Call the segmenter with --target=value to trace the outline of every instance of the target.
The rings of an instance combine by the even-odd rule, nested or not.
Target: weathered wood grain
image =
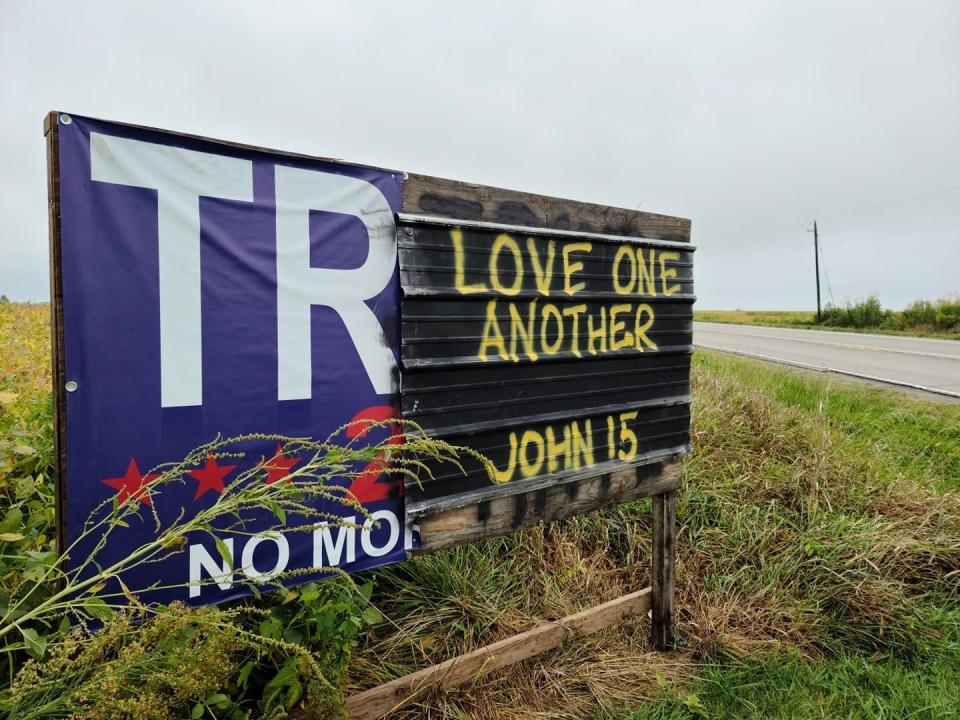
[[[688,219],[576,201],[417,174],[409,172],[403,186],[403,206],[404,212],[444,217],[566,230],[572,230],[680,241],[690,241],[691,224]]]
[[[651,588],[647,588],[553,622],[546,623],[528,631],[354,695],[346,700],[350,720],[377,720],[433,690],[452,688],[476,679],[493,671],[524,660],[554,648],[573,638],[593,633],[630,617],[646,613],[650,607]]]
[[[51,351],[54,409],[54,462],[56,495],[55,504],[58,549],[66,547],[65,537],[66,525],[65,513],[66,503],[66,405],[63,315],[63,295],[61,269],[60,179],[58,113],[51,110],[44,119],[43,127],[47,148],[48,217],[49,231],[51,314]]]
[[[652,643],[657,650],[667,650],[672,647],[674,631],[674,596],[676,553],[676,516],[677,498],[675,489],[655,496],[653,500],[652,590]]]
[[[521,528],[551,522],[611,505],[632,501],[674,490],[679,487],[681,475],[681,460],[674,459],[628,468],[600,476],[570,482],[514,495],[498,497],[476,504],[424,516],[419,521],[421,544],[419,552],[430,552],[443,548],[474,542],[483,538],[506,534]]]

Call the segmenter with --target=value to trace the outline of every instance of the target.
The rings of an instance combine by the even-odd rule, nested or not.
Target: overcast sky
[[[43,114],[51,109],[570,198],[689,217],[693,220],[698,308],[811,308],[815,302],[811,221],[819,218],[825,265],[824,302],[877,294],[891,308],[960,290],[960,4],[954,0],[775,2],[482,2],[146,2],[43,2],[0,0],[0,292],[14,299],[47,299],[49,290]]]

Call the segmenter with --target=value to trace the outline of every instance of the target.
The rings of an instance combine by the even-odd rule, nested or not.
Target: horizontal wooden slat
[[[403,194],[403,207],[405,212],[472,220],[620,235],[630,235],[677,241],[689,241],[691,224],[688,219],[576,201],[411,173],[405,179]]]
[[[583,419],[600,408],[629,410],[646,402],[669,398],[683,398],[689,395],[689,376],[690,354],[654,356],[639,366],[632,358],[611,358],[590,362],[560,362],[547,366],[492,364],[482,368],[440,368],[430,373],[408,373],[404,380],[403,413],[406,418],[417,422],[429,432],[448,434],[456,428],[493,420],[496,430],[511,426],[508,418],[521,418],[520,424],[534,424],[556,412],[564,412],[566,417]],[[604,429],[595,425],[595,431]]]
[[[678,458],[616,471],[605,475],[586,478],[513,495],[497,497],[465,506],[426,515],[418,519],[420,535],[420,552],[430,552],[445,548],[474,542],[483,538],[506,534],[521,528],[550,522],[596,510],[610,505],[633,501],[677,489],[681,481],[681,462]]]
[[[459,230],[426,222],[413,221],[399,232],[399,253],[402,283],[406,294],[460,295],[460,291],[453,285],[455,264],[462,268],[465,283],[471,286],[470,298],[475,300],[502,296],[492,290],[490,279],[491,266],[494,262],[505,276],[504,285],[518,284],[514,297],[543,298],[542,288],[547,284],[551,301],[571,296],[565,292],[564,278],[568,262],[576,265],[576,282],[583,287],[577,294],[594,298],[605,297],[619,302],[644,301],[668,297],[675,301],[692,299],[692,281],[693,247],[669,243],[666,248],[647,243],[645,238],[618,239],[614,236],[549,235],[526,235],[519,231],[507,233],[498,226],[468,227]],[[615,262],[623,286],[633,277],[633,281],[641,280],[639,292],[614,293],[611,281],[611,270]],[[503,245],[495,251],[493,239],[505,234],[513,241],[505,251]],[[670,280],[659,278],[661,258],[669,264],[672,274]],[[519,278],[513,271],[515,251],[525,272]],[[456,232],[461,250],[456,251],[451,239],[451,232]],[[638,266],[637,254],[641,255],[642,268]]]
[[[469,447],[487,457],[496,469],[497,481],[493,483],[482,465],[467,454],[461,454],[460,462],[431,465],[432,477],[422,476],[419,481],[407,483],[407,512],[419,515],[424,506],[445,507],[464,504],[463,497],[480,497],[487,499],[497,495],[509,495],[571,480],[611,473],[621,469],[645,465],[689,450],[689,405],[679,404],[674,406],[633,411],[637,417],[623,421],[624,434],[632,433],[634,437],[620,443],[621,424],[615,424],[613,434],[604,418],[615,418],[616,414],[589,417],[584,421],[563,421],[487,430],[469,435],[453,435],[443,438],[454,445]],[[607,443],[612,434],[615,445]],[[593,446],[589,454],[586,446]]]
[[[352,720],[377,720],[411,703],[431,691],[456,687],[495,671],[558,647],[573,638],[593,633],[632,617],[644,614],[650,609],[651,595],[649,587],[553,622],[545,623],[525,632],[351,696],[347,700],[348,717]]]

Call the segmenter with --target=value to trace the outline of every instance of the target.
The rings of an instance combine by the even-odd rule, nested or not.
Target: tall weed
[[[358,586],[348,578],[270,593],[228,608],[149,607],[140,602],[139,590],[117,583],[125,571],[180,548],[190,533],[211,532],[219,520],[242,519],[252,507],[270,509],[286,532],[309,529],[316,498],[342,503],[365,515],[341,484],[390,447],[275,437],[305,459],[289,476],[297,482],[265,484],[261,465],[237,476],[213,506],[195,516],[157,527],[157,536],[113,566],[97,566],[93,556],[69,573],[63,571],[62,556],[70,549],[55,547],[48,306],[0,302],[0,714],[18,718],[212,718],[279,717],[305,701],[324,718],[341,714],[344,667],[359,637],[384,619],[369,603],[371,583]],[[383,472],[413,477],[423,470],[423,459],[456,461],[456,449],[426,438],[406,422],[407,442]],[[219,438],[180,460],[155,469],[161,474],[146,490],[152,495],[162,493],[166,484],[180,482],[185,469],[213,454],[238,455],[249,438]],[[140,502],[133,496],[123,503],[101,505],[86,527],[96,549],[105,546],[113,530],[140,511]],[[75,624],[79,618],[104,624],[97,634]],[[306,526],[290,528],[286,516],[306,518]],[[234,582],[246,582],[239,568],[233,568]]]

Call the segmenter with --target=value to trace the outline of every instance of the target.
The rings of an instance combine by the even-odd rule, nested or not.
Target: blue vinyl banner
[[[68,547],[81,535],[90,512],[105,500],[135,498],[143,505],[142,519],[114,531],[96,559],[104,568],[154,536],[156,515],[163,524],[211,505],[236,474],[266,460],[269,482],[278,481],[303,458],[287,457],[276,441],[251,443],[244,459],[209,458],[153,498],[142,491],[157,464],[178,460],[213,438],[253,433],[322,439],[356,418],[386,419],[397,415],[399,305],[395,221],[401,203],[402,173],[284,155],[63,114],[59,115],[60,266],[66,394],[66,466],[62,521]],[[249,578],[265,581],[288,571],[301,571],[290,583],[316,578],[315,567],[336,566],[350,572],[403,560],[407,543],[402,480],[371,472],[354,481],[356,496],[379,522],[373,523],[333,501],[320,510],[356,520],[357,528],[329,526],[306,532],[222,534],[222,547],[206,532],[192,537],[187,547],[160,562],[141,566],[121,579],[142,601],[205,604],[246,595],[245,586],[222,576],[224,546]],[[92,548],[93,539],[72,549],[67,570],[77,565]],[[264,511],[262,529],[277,527],[277,517]],[[371,441],[382,440],[387,431],[370,432]]]

